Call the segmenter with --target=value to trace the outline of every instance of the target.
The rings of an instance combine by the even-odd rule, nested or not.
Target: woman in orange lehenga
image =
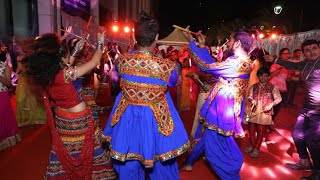
[[[179,101],[177,104],[179,111],[186,111],[190,110],[191,102],[190,95],[190,87],[191,85],[190,80],[191,82],[190,78],[186,77],[187,74],[195,70],[192,69],[191,58],[192,56],[189,55],[189,50],[188,46],[184,45],[183,49],[179,54],[179,60],[181,63],[183,68],[182,69],[182,87],[180,103]],[[178,91],[178,95],[179,97],[179,93]]]

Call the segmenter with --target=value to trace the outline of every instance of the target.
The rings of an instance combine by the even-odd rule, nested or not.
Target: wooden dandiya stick
[[[248,54],[249,55],[252,53],[255,48],[252,48]]]
[[[114,40],[111,40],[105,37],[105,40],[109,41],[109,42],[121,44],[128,45],[128,46],[131,44],[123,42]]]
[[[229,40],[227,39],[225,43],[220,46],[222,49],[225,45],[226,47],[226,45]]]
[[[206,36],[200,33],[193,32],[185,28],[179,27],[181,26],[173,25],[174,28],[187,32],[195,35],[199,35],[200,34],[204,36],[205,38]]]
[[[86,38],[80,36],[76,34],[69,32],[68,31],[69,34],[74,36],[80,39],[85,39],[85,41],[92,47],[90,48],[94,48],[92,44],[86,39],[88,39],[90,34],[88,34]],[[65,31],[66,32],[64,29],[61,29],[61,31]]]
[[[65,31],[67,30],[61,29],[60,30],[68,33],[72,35],[81,39],[84,38],[78,35],[70,32]]]
[[[260,39],[259,41],[260,45],[259,46],[257,46],[261,48],[264,55],[266,55],[264,48],[262,45],[262,43]],[[248,54],[250,55],[253,51],[255,48],[252,48]]]
[[[209,90],[211,89],[208,89],[200,79],[196,79],[200,86],[207,92],[211,91]]]
[[[86,29],[88,32],[90,24],[92,19],[92,17],[91,15],[86,26]]]

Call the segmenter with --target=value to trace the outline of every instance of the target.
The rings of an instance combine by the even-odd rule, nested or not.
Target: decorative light
[[[124,30],[125,33],[129,33],[130,32],[130,28],[127,26],[125,26],[123,30]]]
[[[277,15],[281,13],[282,11],[282,7],[281,6],[278,6],[274,7],[274,13]]]
[[[117,32],[119,31],[119,27],[117,25],[113,25],[112,27],[112,31]]]
[[[274,39],[278,36],[274,33],[272,33],[271,36],[272,39]]]
[[[260,39],[264,38],[266,36],[262,33],[260,33],[259,36]]]

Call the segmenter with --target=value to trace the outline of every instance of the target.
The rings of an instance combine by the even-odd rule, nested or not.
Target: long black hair
[[[0,51],[0,61],[2,62],[6,61],[6,53]]]
[[[264,59],[264,55],[269,55],[269,51],[268,53],[265,49],[263,51],[262,48],[264,47],[257,47],[253,50],[252,51],[250,55],[250,59],[253,61],[257,59],[259,62],[261,66],[270,68],[270,66],[271,66],[269,62],[268,62]]]
[[[61,42],[58,36],[50,33],[36,38],[32,45],[33,53],[29,56],[24,59],[24,63],[28,64],[28,73],[34,77],[35,82],[44,88],[48,87],[53,81],[56,75],[61,69],[61,63],[62,57],[68,57],[69,53],[67,46]]]

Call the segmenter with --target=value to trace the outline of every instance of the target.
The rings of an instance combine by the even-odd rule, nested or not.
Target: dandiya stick
[[[84,38],[80,36],[70,32],[65,31],[67,30],[62,29],[60,30],[68,33],[72,35],[81,39]]]
[[[89,34],[88,34],[86,39],[85,40],[90,46],[91,48],[95,48],[94,47],[87,39],[89,38]],[[69,32],[68,33],[80,39],[82,39],[84,38],[76,34]],[[66,32],[64,29],[61,29],[61,31],[65,31]]]
[[[226,45],[228,41],[228,38],[227,40],[224,44],[220,46],[221,48],[225,46],[226,46]]]
[[[196,33],[189,30],[185,28],[179,27],[181,26],[173,25],[174,28],[187,32],[188,32],[195,35],[199,35],[200,34],[204,36],[205,38],[206,36],[200,33]]]
[[[92,19],[92,17],[91,15],[86,26],[86,29],[88,32],[90,24]]]

